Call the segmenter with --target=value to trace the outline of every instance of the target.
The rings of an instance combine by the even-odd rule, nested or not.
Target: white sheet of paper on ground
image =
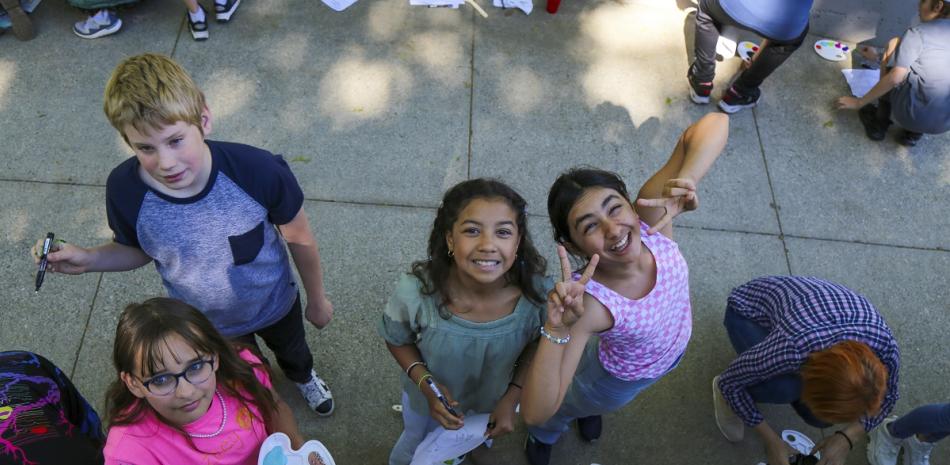
[[[464,4],[466,0],[410,0],[410,5],[417,6],[442,7],[455,8],[459,8],[459,6]]]
[[[848,44],[838,41],[827,39],[820,39],[814,43],[813,49],[818,55],[827,60],[832,61],[841,61],[845,60],[850,52],[850,47]]]
[[[411,465],[440,465],[471,451],[486,441],[485,433],[489,418],[489,414],[478,414],[474,415],[466,415],[464,419],[464,426],[457,430],[447,430],[440,426],[428,434],[416,449]]]
[[[533,0],[493,0],[493,6],[501,8],[517,8],[524,12],[526,15],[531,13],[533,9]]]
[[[880,77],[880,70],[858,69],[841,69],[843,74],[850,87],[852,93],[855,97],[860,98],[867,94],[877,83]]]
[[[328,6],[332,9],[338,12],[344,10],[356,2],[356,0],[322,0],[324,4]]]
[[[300,449],[296,450],[292,449],[290,439],[286,434],[278,432],[271,435],[266,438],[261,447],[258,458],[258,465],[311,465],[308,458],[311,453],[316,453],[325,465],[335,465],[334,460],[324,445],[318,441],[314,440],[307,441]]]
[[[724,58],[728,58],[733,56],[736,54],[737,44],[737,40],[740,30],[732,26],[724,26],[720,32],[719,38],[717,44],[716,53]]]

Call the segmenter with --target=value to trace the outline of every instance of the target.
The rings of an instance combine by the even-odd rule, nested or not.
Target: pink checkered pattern
[[[660,233],[647,235],[648,224],[641,222],[640,227],[641,240],[654,255],[657,268],[656,284],[649,294],[640,299],[629,299],[593,280],[587,284],[586,292],[603,304],[613,314],[614,327],[600,334],[599,358],[606,371],[619,379],[628,380],[655,378],[664,374],[685,350],[691,334],[692,323],[688,281],[688,267],[676,243]]]

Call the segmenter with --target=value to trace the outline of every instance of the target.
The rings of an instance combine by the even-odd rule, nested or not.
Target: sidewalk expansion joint
[[[64,181],[55,181],[35,180],[11,178],[4,178],[0,177],[0,182],[9,182],[33,184],[58,185],[65,186],[88,187],[105,188],[105,184],[84,183],[80,182]]]
[[[470,93],[469,97],[470,103],[469,109],[468,134],[468,151],[467,158],[466,179],[471,179],[472,150],[474,129],[473,125],[474,119],[474,99],[475,85],[474,81],[475,75],[475,48],[476,26],[477,16],[473,8],[471,12],[472,25],[471,32],[470,59],[470,70],[469,89]]]
[[[793,274],[787,245],[785,241],[785,236],[783,227],[780,216],[780,207],[776,197],[774,188],[769,169],[766,155],[760,131],[756,109],[752,108],[753,121],[756,131],[756,136],[759,144],[760,152],[763,162],[772,202],[770,204],[773,210],[779,231],[779,238],[782,243],[787,268],[789,275]]]
[[[306,197],[304,200],[310,202],[365,206],[378,207],[383,207],[406,208],[428,210],[435,210],[439,207],[436,205],[423,205],[386,202],[365,201],[355,200],[349,200]]]
[[[76,354],[73,365],[69,374],[69,378],[75,379],[76,370],[84,343],[88,331],[95,305],[105,272],[100,272],[93,298],[89,306],[89,310],[83,329],[79,345],[76,351]]]

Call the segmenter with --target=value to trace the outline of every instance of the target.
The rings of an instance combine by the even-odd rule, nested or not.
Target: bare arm
[[[728,116],[720,113],[709,113],[684,131],[666,164],[659,170],[641,187],[636,204],[636,212],[651,227],[649,233],[660,232],[668,237],[672,237],[672,219],[682,211],[698,208],[698,198],[696,194],[696,187],[722,152],[728,139],[729,123]]]
[[[452,415],[424,382],[422,378],[429,373],[425,366],[417,365],[409,372],[409,377],[416,386],[421,386],[420,389],[429,404],[430,416],[447,429],[457,429],[463,426],[463,418]],[[413,363],[417,361],[424,361],[418,349],[414,344],[400,345],[393,345],[387,342],[387,348],[396,360],[403,372]],[[453,408],[458,405],[451,393],[446,387],[433,378],[438,387]]]
[[[51,252],[47,255],[49,271],[67,274],[80,274],[88,272],[104,272],[127,271],[135,269],[148,264],[152,259],[139,248],[127,246],[116,242],[112,242],[88,249],[64,242],[58,242],[51,247]],[[35,262],[39,263],[40,258],[37,250],[41,250],[43,240],[39,240],[32,250],[32,254]]]
[[[294,449],[299,449],[304,443],[304,437],[300,432],[294,415],[288,404],[286,404],[273,388],[269,389],[277,404],[277,409],[274,413],[273,420],[273,431],[268,431],[268,435],[277,432],[283,432],[290,438],[291,444]]]
[[[310,227],[307,215],[302,207],[297,214],[289,223],[279,226],[280,231],[287,243],[295,265],[300,275],[307,299],[306,318],[318,329],[325,327],[332,320],[333,308],[325,293],[322,270],[318,246]]]

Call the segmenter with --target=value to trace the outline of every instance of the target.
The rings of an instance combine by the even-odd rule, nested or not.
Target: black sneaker
[[[240,4],[240,0],[228,0],[223,4],[215,3],[216,20],[219,22],[228,22],[236,11]]]
[[[718,105],[721,110],[727,113],[732,114],[746,108],[751,108],[756,106],[759,102],[761,98],[761,91],[757,88],[747,94],[743,94],[736,90],[735,86],[731,86],[723,95]]]
[[[531,434],[528,433],[525,444],[525,451],[530,465],[549,465],[553,445],[543,443],[534,438]]]
[[[888,124],[882,124],[877,117],[877,109],[872,105],[866,105],[858,110],[859,119],[865,130],[867,137],[874,141],[881,141],[885,138]]]
[[[588,442],[595,442],[601,437],[602,431],[602,418],[600,415],[596,415],[577,419],[578,431],[582,438]]]
[[[701,104],[705,104],[709,103],[711,93],[713,89],[713,82],[698,82],[692,73],[692,69],[691,67],[687,75],[689,84],[690,98],[694,103]]]
[[[203,41],[209,38],[207,19],[207,13],[201,5],[197,7],[202,11],[204,18],[200,21],[193,21],[189,12],[186,9],[186,15],[192,37],[196,41]]]
[[[909,147],[914,147],[921,139],[924,134],[916,132],[904,130],[899,134],[897,141],[902,145]]]

